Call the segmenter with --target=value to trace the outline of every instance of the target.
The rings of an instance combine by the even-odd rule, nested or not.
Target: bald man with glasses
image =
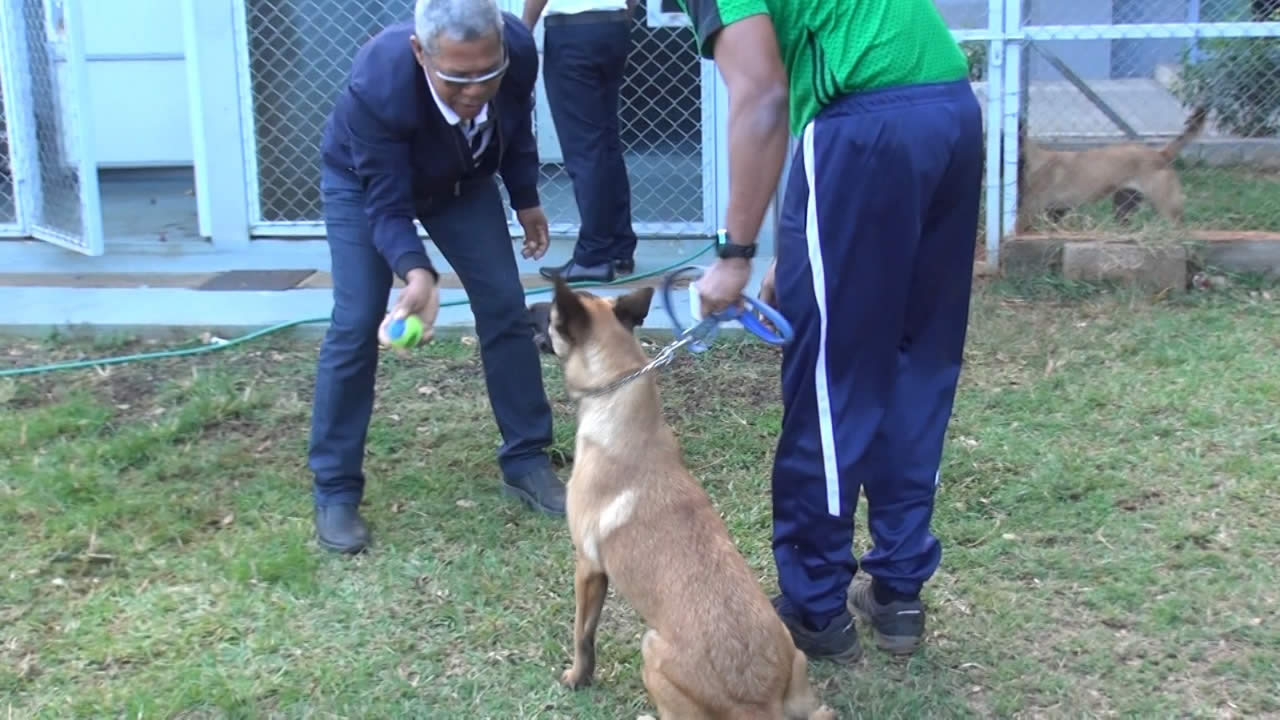
[[[371,537],[359,510],[364,490],[363,453],[373,406],[379,339],[390,318],[418,314],[430,330],[439,306],[438,274],[413,223],[417,219],[458,276],[471,303],[490,402],[502,440],[497,459],[504,478],[501,489],[539,511],[558,516],[564,513],[564,486],[552,469],[545,449],[552,442],[552,417],[526,312],[525,300],[496,175],[500,176],[524,232],[523,257],[540,259],[548,246],[548,227],[538,196],[539,159],[531,125],[538,57],[531,33],[516,16],[501,12],[493,0],[417,0],[413,20],[386,27],[357,51],[346,87],[341,92],[324,130],[322,186],[328,242],[331,249],[334,307],[318,359],[309,458],[314,478],[315,520],[319,545],[338,552],[359,552]],[[390,313],[386,310],[394,277],[406,283]]]

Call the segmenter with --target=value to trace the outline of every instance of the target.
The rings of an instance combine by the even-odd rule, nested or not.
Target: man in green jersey
[[[802,139],[787,180],[777,243],[776,303],[796,332],[782,359],[784,417],[773,469],[773,547],[781,591],[773,603],[803,651],[814,657],[853,661],[862,654],[850,611],[869,623],[880,648],[908,654],[919,646],[925,627],[919,591],[939,565],[941,548],[929,530],[946,430],[963,358],[984,157],[981,110],[967,79],[967,62],[931,0],[680,0],[692,21],[701,53],[715,61],[728,89],[730,198],[725,220],[729,241],[698,286],[705,313],[736,303],[749,280],[756,237],[785,160],[788,128]],[[874,546],[859,562],[852,557],[852,518],[860,488],[867,495],[869,530]],[[851,584],[859,568],[871,581]]]

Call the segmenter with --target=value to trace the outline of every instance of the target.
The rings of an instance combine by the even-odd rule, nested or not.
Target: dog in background
[[[1185,194],[1172,162],[1187,145],[1204,130],[1208,109],[1201,107],[1193,111],[1186,122],[1184,131],[1165,146],[1159,149],[1137,144],[1123,144],[1078,151],[1051,151],[1027,137],[1025,123],[1020,126],[1018,174],[1020,204],[1016,231],[1025,232],[1036,217],[1048,213],[1054,221],[1060,220],[1064,213],[1112,195],[1114,217],[1125,224],[1142,200],[1148,201],[1159,215],[1170,222],[1180,224],[1184,218]]]
[[[709,496],[685,467],[679,443],[665,421],[654,376],[648,373],[610,390],[598,391],[649,362],[633,331],[648,315],[654,292],[649,286],[612,299],[575,291],[557,277],[553,300],[529,306],[537,345],[560,360],[566,390],[578,403],[575,461],[566,496],[568,523],[575,552],[574,662],[561,676],[562,685],[576,689],[591,683],[595,668],[595,637],[610,583],[636,610],[648,626],[641,643],[644,685],[663,720],[835,720],[834,711],[818,704],[807,677],[807,657],[795,644],[728,532]]]

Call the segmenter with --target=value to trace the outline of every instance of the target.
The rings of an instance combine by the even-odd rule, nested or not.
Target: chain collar
[[[572,392],[579,398],[597,397],[609,394],[651,372],[669,365],[674,359],[676,351],[693,340],[691,336],[684,336],[662,348],[655,357],[643,366],[620,377],[604,385],[592,388],[576,389]]]
[[[604,385],[591,388],[573,389],[572,393],[576,398],[597,397],[609,394],[649,373],[667,366],[674,360],[677,351],[685,346],[699,341],[711,324],[703,323],[686,332],[678,338],[665,346],[646,364],[635,370],[631,371]]]

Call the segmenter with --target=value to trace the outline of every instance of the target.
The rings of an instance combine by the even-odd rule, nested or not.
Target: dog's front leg
[[[574,586],[576,606],[574,629],[574,657],[572,667],[563,673],[561,683],[573,690],[591,684],[595,663],[595,637],[608,588],[608,577],[579,554],[576,561]]]

